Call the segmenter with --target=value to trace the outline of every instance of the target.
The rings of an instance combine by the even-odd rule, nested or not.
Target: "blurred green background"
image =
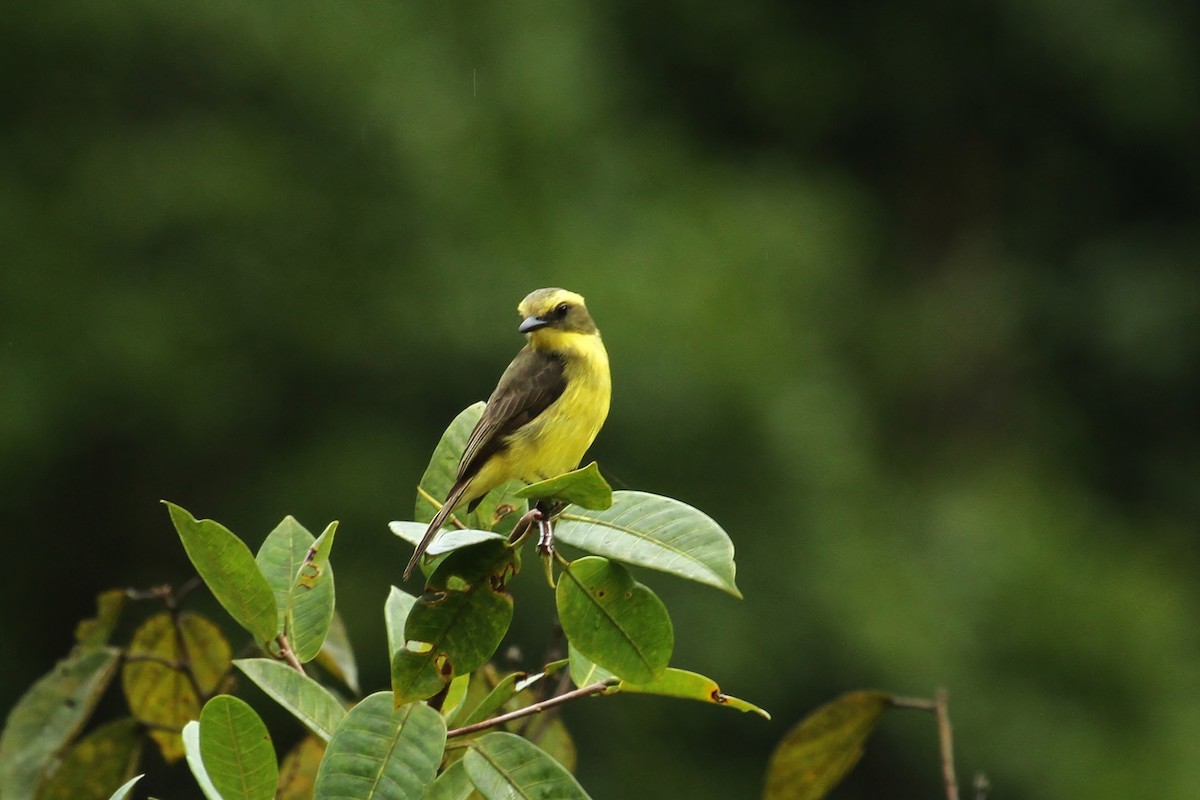
[[[714,676],[726,691],[768,707],[774,721],[645,696],[579,703],[565,713],[579,740],[581,780],[596,798],[756,798],[772,746],[807,711],[842,691],[868,686],[915,696],[949,689],[961,777],[984,770],[1001,798],[1194,798],[1200,790],[1200,543],[1200,216],[1200,5],[1012,0],[978,3],[652,3],[66,2],[10,6],[0,32],[0,508],[6,576],[0,583],[0,713],[70,648],[72,628],[104,587],[184,581],[191,572],[159,498],[225,523],[254,545],[288,512],[316,531],[338,518],[338,593],[369,691],[387,686],[382,603],[409,553],[385,523],[411,516],[413,487],[442,429],[462,407],[485,396],[520,343],[514,304],[532,288],[558,284],[585,294],[613,358],[614,410],[592,453],[617,485],[672,495],[710,512],[735,538],[744,602],[658,574],[641,573],[674,611],[678,665]],[[933,720],[909,711],[888,717],[838,798],[939,796]],[[518,582],[515,640],[533,659],[545,645],[549,594],[528,571]]]

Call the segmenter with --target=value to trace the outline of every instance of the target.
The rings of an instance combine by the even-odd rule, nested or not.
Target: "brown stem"
[[[452,730],[447,733],[448,738],[458,737],[503,724],[510,721],[541,712],[574,700],[601,693],[617,683],[616,679],[607,679],[523,708],[476,723]]]
[[[912,709],[932,712],[936,712],[937,706],[936,701],[920,698],[911,698],[892,696],[887,699],[890,705],[897,708]]]
[[[306,675],[305,670],[290,647],[285,636],[282,633],[276,636],[276,642],[279,646],[280,650],[279,656],[290,666],[301,674]]]
[[[935,700],[920,698],[890,697],[888,701],[892,707],[920,710],[935,713],[937,721],[940,747],[940,756],[943,779],[947,800],[959,800],[959,793],[953,758],[953,750],[952,731],[948,713],[947,694],[944,688],[938,688]],[[986,778],[982,795],[986,796]],[[976,787],[978,796],[979,785],[977,779]]]
[[[947,700],[947,691],[943,688],[939,688],[936,694],[936,713],[939,733],[943,778],[946,791],[947,800],[958,800],[959,796],[958,787],[953,758],[952,730],[949,718]]]

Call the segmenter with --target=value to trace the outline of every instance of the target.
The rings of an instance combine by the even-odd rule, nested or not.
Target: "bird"
[[[465,446],[452,487],[428,527],[403,573],[406,581],[448,517],[464,503],[471,512],[489,491],[514,477],[531,484],[575,469],[603,426],[610,409],[611,379],[607,350],[580,294],[560,288],[541,288],[530,293],[518,304],[519,330],[528,340],[501,376]]]

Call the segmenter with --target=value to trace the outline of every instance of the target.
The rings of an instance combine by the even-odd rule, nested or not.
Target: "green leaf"
[[[470,435],[483,412],[486,403],[477,402],[460,413],[451,423],[442,436],[419,483],[414,513],[415,521],[428,525],[453,485],[460,461]],[[509,527],[527,509],[524,502],[512,494],[524,484],[518,481],[509,481],[493,490],[481,500],[474,512],[467,514],[462,508],[456,515],[466,528],[485,530]],[[508,525],[500,525],[503,520]]]
[[[612,673],[596,664],[585,656],[573,645],[569,643],[568,648],[571,681],[578,688],[615,678]]]
[[[441,437],[420,480],[414,511],[414,520],[427,526],[437,511],[440,503],[448,494],[453,485],[461,458],[470,435],[487,405],[482,400],[461,411],[450,424]]]
[[[325,741],[329,741],[337,725],[346,714],[341,704],[331,693],[315,681],[280,661],[268,658],[235,659],[234,664],[268,695],[296,717],[311,731]]]
[[[403,648],[405,643],[404,630],[408,615],[416,602],[417,598],[392,585],[384,607],[386,629],[390,656],[394,658],[396,654]]]
[[[470,689],[471,673],[466,673],[455,677],[451,682],[440,710],[444,719],[448,722],[456,717],[466,701]]]
[[[627,563],[664,572],[712,586],[741,599],[741,594],[735,583],[734,547],[727,533],[712,519],[695,508],[674,499],[641,492],[619,491],[614,493],[612,507],[603,511],[586,511],[569,508],[557,520],[554,529],[556,539],[565,544]]]
[[[29,688],[10,712],[3,732],[0,736],[0,785],[4,791],[4,800],[28,800],[33,797],[42,772],[51,758],[82,728],[115,673],[120,653],[115,647],[77,649]]]
[[[75,635],[77,643],[84,646],[100,647],[106,645],[119,620],[119,616],[127,598],[127,592],[122,589],[106,590],[97,595],[97,617],[80,621],[76,628]]]
[[[145,774],[140,774],[133,777],[121,786],[110,796],[109,800],[124,800],[135,785]]]
[[[570,503],[586,509],[599,510],[609,509],[613,503],[613,493],[611,487],[600,473],[597,463],[593,461],[585,467],[524,487],[516,492],[516,496],[528,499],[550,499],[560,502]]]
[[[38,800],[106,800],[134,774],[141,753],[142,737],[139,723],[131,718],[124,718],[99,726],[74,745],[50,778],[43,783],[37,794]]]
[[[424,796],[422,800],[469,800],[475,788],[466,772],[462,760],[453,763],[436,779]]]
[[[578,755],[574,741],[560,714],[548,717],[540,716],[519,727],[517,724],[525,721],[517,721],[509,724],[510,730],[517,731],[533,744],[542,749],[569,772],[574,773]]]
[[[427,699],[442,690],[453,678],[452,671],[444,654],[438,653],[428,645],[418,649],[403,649],[393,656],[391,664],[391,680],[396,708],[418,700]]]
[[[464,528],[443,530],[431,543],[426,551],[426,556],[435,557],[484,541],[506,539],[501,534],[488,530]],[[389,528],[395,535],[414,546],[418,544],[426,532],[427,523],[400,521],[389,522]]]
[[[457,723],[457,727],[464,727],[482,721],[490,716],[513,698],[518,690],[518,683],[527,677],[527,672],[513,672],[501,679],[489,693],[461,722]]]
[[[621,678],[639,683],[648,683],[660,675],[666,668],[673,650],[673,630],[666,607],[649,588],[637,582],[623,565],[593,555],[573,562],[560,575],[556,595],[557,608],[564,632],[571,644],[587,658]]]
[[[172,764],[184,755],[180,734],[173,732],[200,713],[200,702],[191,679],[183,668],[185,661],[204,695],[215,692],[230,668],[231,648],[218,627],[201,615],[185,612],[178,616],[178,631],[173,617],[166,611],[148,618],[134,633],[122,671],[122,686],[133,717],[152,727],[148,733],[158,745],[165,761]]]
[[[512,620],[513,600],[500,582],[513,569],[515,553],[500,542],[486,542],[452,553],[430,578],[426,590],[408,614],[404,634],[407,645],[393,657],[393,686],[397,706],[432,695],[455,676],[471,672],[491,657],[503,638]]]
[[[261,644],[269,643],[280,632],[276,625],[277,619],[276,600],[270,584],[259,569],[247,546],[225,527],[211,520],[197,520],[186,510],[174,504],[164,501],[189,558],[214,596],[227,612]]]
[[[845,694],[819,708],[791,729],[775,750],[769,763],[764,800],[819,800],[827,795],[860,759],[865,742],[874,730],[889,702],[889,695],[876,691],[861,691]]]
[[[553,798],[557,800],[570,800],[589,796],[567,770],[542,750],[520,736],[504,732],[492,732],[472,741],[463,760],[464,766],[471,780],[486,800],[508,800],[512,798]]]
[[[273,800],[278,782],[278,768],[272,741],[264,723],[249,705],[237,698],[229,695],[219,695],[207,701],[200,715],[199,740],[201,759],[214,787],[224,800]]]
[[[653,681],[645,684],[634,684],[623,680],[617,687],[619,691],[634,693],[651,694],[700,701],[724,706],[745,712],[753,712],[769,720],[770,716],[766,711],[744,700],[723,694],[715,681],[700,674],[669,667],[663,674]]]
[[[270,532],[260,547],[255,559],[258,569],[266,579],[274,594],[277,615],[276,622],[276,632],[284,632],[287,612],[293,583],[310,549],[316,538],[292,516],[288,515]]]
[[[344,622],[339,612],[335,609],[324,644],[316,659],[317,663],[357,695],[361,693],[359,682],[357,664]]]
[[[325,742],[310,736],[304,738],[287,754],[280,768],[280,777],[276,800],[313,800],[316,775],[325,751]]]
[[[331,522],[309,550],[292,583],[287,614],[287,629],[292,647],[298,660],[304,664],[316,657],[320,651],[332,621],[335,603],[335,586],[333,572],[329,557],[338,525],[337,521]]]
[[[433,780],[444,753],[446,728],[440,714],[422,703],[413,703],[394,710],[391,693],[379,692],[369,696],[349,711],[336,730],[327,748],[316,779],[315,798],[353,798],[357,800],[420,800]]]
[[[200,726],[198,721],[193,720],[185,724],[181,733],[181,737],[187,763],[199,787],[207,800],[224,800],[213,784],[201,757],[200,744]]]

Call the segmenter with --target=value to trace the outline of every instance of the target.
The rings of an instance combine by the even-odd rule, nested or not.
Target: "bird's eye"
[[[559,304],[554,310],[555,315],[560,318],[566,316],[570,309],[570,305],[564,302]]]

